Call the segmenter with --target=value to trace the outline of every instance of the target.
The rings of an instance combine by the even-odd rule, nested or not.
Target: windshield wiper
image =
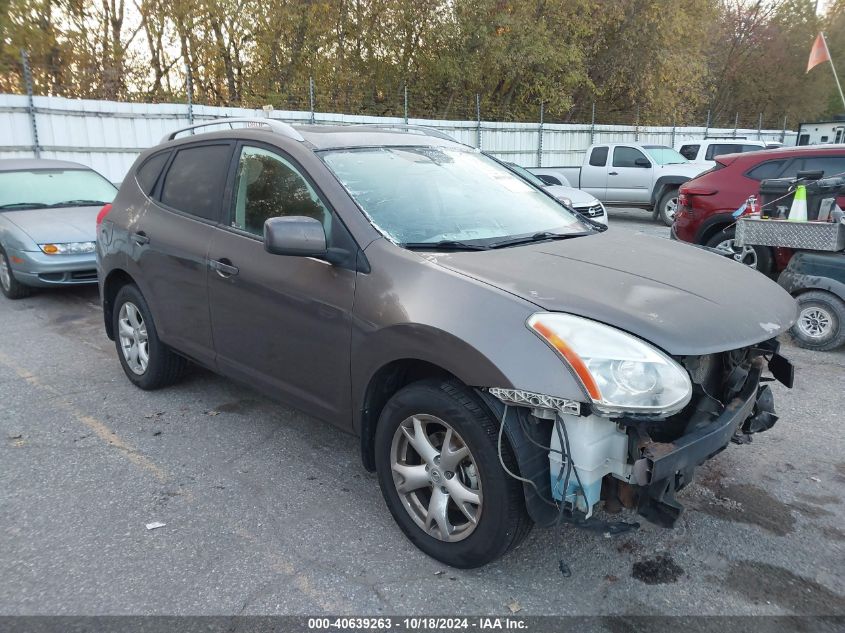
[[[528,236],[510,239],[492,243],[489,247],[493,249],[550,240],[561,240],[591,235],[596,233],[595,232],[586,232],[568,233],[564,234],[549,232],[541,232]]]
[[[107,204],[105,201],[98,200],[80,199],[75,200],[71,200],[54,203],[49,205],[52,208],[56,207],[75,206],[101,206]]]
[[[19,202],[17,203],[11,203],[0,205],[0,209],[30,208],[40,208],[46,206],[42,203],[32,202]]]
[[[476,244],[471,244],[459,241],[449,240],[444,240],[437,242],[407,242],[400,245],[410,250],[453,250],[457,251],[464,250],[487,250],[488,246]]]

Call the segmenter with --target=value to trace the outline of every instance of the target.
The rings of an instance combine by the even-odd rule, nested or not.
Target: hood
[[[796,302],[783,289],[760,273],[731,260],[693,246],[642,235],[616,234],[612,230],[607,232],[583,237],[495,250],[438,254],[434,258],[438,264],[501,289],[533,303],[543,310],[569,313],[602,322],[632,333],[674,355],[698,355],[740,348],[772,338],[787,330],[796,317]]]
[[[599,201],[593,196],[585,191],[575,188],[558,185],[546,186],[547,191],[556,197],[564,197],[569,198],[574,206],[579,207],[591,206],[599,204]]]
[[[96,237],[96,217],[101,207],[64,207],[58,208],[35,209],[3,212],[3,216],[24,231],[36,244],[95,241]]]

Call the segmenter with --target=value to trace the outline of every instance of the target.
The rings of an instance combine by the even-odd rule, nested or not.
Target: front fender
[[[682,184],[692,179],[688,177],[682,176],[665,175],[667,176],[662,176],[657,179],[652,190],[651,201],[652,205],[656,205],[667,188],[677,188]]]
[[[20,251],[27,251],[40,252],[38,245],[21,229],[15,224],[9,220],[0,216],[0,244],[4,249],[8,249]]]
[[[358,431],[362,407],[370,382],[380,369],[398,360],[420,360],[440,368],[472,387],[500,387],[520,389],[584,402],[587,398],[583,388],[566,365],[551,348],[526,326],[527,319],[542,308],[505,291],[437,264],[436,259],[401,249],[384,240],[377,240],[365,250],[372,267],[371,274],[359,274],[357,279],[351,348],[353,423]]]

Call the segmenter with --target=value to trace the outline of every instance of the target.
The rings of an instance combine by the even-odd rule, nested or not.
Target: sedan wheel
[[[482,511],[483,501],[481,482],[475,460],[460,435],[446,421],[434,416],[421,414],[406,418],[395,430],[390,455],[394,484],[404,507],[416,524],[429,535],[441,541],[454,542],[467,538],[476,528]]]
[[[141,313],[136,305],[127,301],[121,306],[118,319],[120,345],[124,359],[131,370],[139,376],[145,373],[149,362],[149,342],[147,328]]]
[[[6,297],[13,300],[28,297],[32,291],[31,287],[24,285],[17,280],[14,275],[6,252],[0,247],[0,291]]]
[[[11,286],[11,273],[5,257],[6,256],[0,256],[0,283],[3,289],[8,292]]]

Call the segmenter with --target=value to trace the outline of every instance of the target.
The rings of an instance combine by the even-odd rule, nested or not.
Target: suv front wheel
[[[427,381],[408,385],[392,397],[381,413],[375,437],[376,465],[383,496],[392,515],[408,538],[425,553],[447,564],[462,568],[478,567],[502,556],[521,542],[531,529],[532,523],[525,509],[522,485],[505,473],[499,460],[497,445],[499,423],[467,388],[455,381]],[[512,472],[516,470],[514,455],[503,441],[501,457]]]

